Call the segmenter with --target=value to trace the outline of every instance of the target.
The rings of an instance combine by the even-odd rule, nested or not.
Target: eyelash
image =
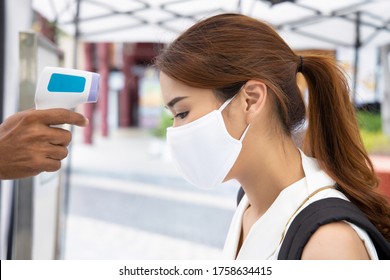
[[[187,110],[186,112],[182,112],[175,115],[172,119],[172,120],[176,118],[184,119],[188,114],[189,113]]]

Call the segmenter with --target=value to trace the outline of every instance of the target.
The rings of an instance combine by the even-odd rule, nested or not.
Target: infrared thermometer
[[[55,67],[45,67],[40,76],[37,86],[35,96],[35,101],[36,109],[45,109],[58,108],[71,109],[82,103],[92,103],[97,102],[99,91],[99,83],[100,75],[96,73],[74,69]]]

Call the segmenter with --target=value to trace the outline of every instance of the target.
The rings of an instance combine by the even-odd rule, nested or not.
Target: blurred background
[[[187,0],[1,0],[0,5],[0,116],[2,120],[15,112],[34,107],[34,96],[37,79],[44,66],[61,66],[99,72],[101,76],[99,103],[80,106],[76,109],[91,119],[88,128],[72,128],[74,135],[68,158],[59,172],[42,174],[33,178],[2,181],[0,186],[1,214],[0,258],[6,259],[220,259],[223,245],[236,204],[237,182],[228,182],[211,191],[198,190],[186,183],[173,168],[165,143],[165,130],[171,123],[170,117],[163,107],[157,71],[153,66],[154,57],[181,32],[202,18],[225,12],[241,13],[269,22],[297,53],[325,53],[334,57],[344,68],[349,77],[352,101],[355,105],[362,136],[381,181],[379,191],[390,196],[390,0],[380,0]],[[304,79],[300,76],[299,85],[304,97],[306,90]]]

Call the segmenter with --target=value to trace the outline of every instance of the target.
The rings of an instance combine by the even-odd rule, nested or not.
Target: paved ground
[[[235,198],[238,187],[234,184],[226,184],[213,191],[202,191],[192,187],[177,174],[165,152],[161,152],[160,144],[153,139],[147,131],[127,129],[116,131],[108,138],[95,137],[95,144],[91,146],[81,144],[80,131],[75,132],[71,164],[72,168],[69,214],[65,242],[65,259],[198,259],[221,258],[221,251],[235,206]]]

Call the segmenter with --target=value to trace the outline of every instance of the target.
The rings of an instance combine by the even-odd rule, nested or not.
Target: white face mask
[[[249,124],[239,140],[233,138],[226,129],[224,121],[221,112],[231,101],[234,97],[225,102],[218,110],[215,110],[192,122],[182,126],[176,127],[169,127],[167,130],[167,141],[169,149],[175,165],[178,170],[187,181],[200,188],[211,189],[222,183],[236,161],[241,150],[243,140],[249,127]]]

